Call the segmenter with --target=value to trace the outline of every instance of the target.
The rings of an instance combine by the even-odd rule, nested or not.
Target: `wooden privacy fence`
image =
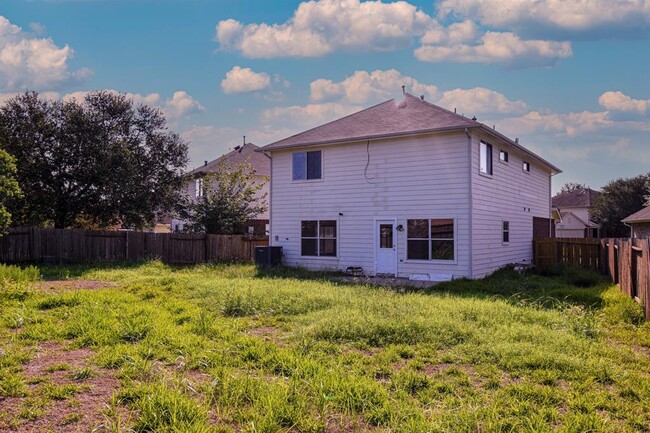
[[[159,259],[170,264],[190,264],[225,261],[251,261],[254,257],[254,247],[268,245],[268,239],[249,239],[240,235],[217,235],[161,233],[121,231],[98,231],[31,228],[10,229],[8,234],[0,238],[0,262],[12,263],[19,262],[71,263],[140,261],[150,259]]]
[[[566,263],[570,265],[584,267],[596,270],[600,270],[600,239],[566,238],[539,238],[534,240],[533,259],[535,266],[540,267],[557,263]]]
[[[650,320],[650,239],[591,239],[552,238],[548,239],[535,239],[533,243],[533,258],[535,266],[540,267],[557,263],[562,263],[589,268],[608,275],[614,283],[619,285],[621,291],[643,305],[645,317]]]

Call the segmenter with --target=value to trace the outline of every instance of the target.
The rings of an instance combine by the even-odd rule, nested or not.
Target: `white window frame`
[[[479,174],[484,176],[491,177],[493,176],[493,147],[490,143],[480,140],[479,145]],[[483,156],[484,148],[487,153],[485,156],[485,161],[486,165],[485,169],[486,171],[483,170]]]
[[[499,154],[499,161],[504,164],[509,164],[509,154],[506,150],[500,149]],[[501,155],[505,155],[505,159],[502,159]]]
[[[522,161],[522,171],[526,173],[530,173],[531,169],[530,163],[527,161]]]
[[[204,196],[204,178],[202,177],[198,177],[200,178],[195,179],[195,198],[199,198]]]
[[[292,152],[291,157],[291,178],[292,182],[317,182],[323,180],[324,157],[324,153],[322,149],[314,149],[312,150],[307,150]],[[320,153],[320,177],[316,178],[308,178],[308,153]],[[295,155],[300,154],[305,154],[305,166],[304,168],[305,178],[296,178],[294,171],[294,161]]]
[[[339,220],[335,218],[330,219],[310,219],[300,220],[299,233],[300,244],[299,245],[301,258],[312,259],[338,259],[339,255]],[[320,255],[320,240],[331,240],[335,240],[335,256],[327,255]],[[335,233],[334,237],[320,237],[320,224],[325,221],[333,221],[335,224]],[[312,239],[316,240],[316,255],[303,255],[302,244],[303,239]],[[307,221],[316,221],[316,237],[307,236],[305,237],[302,236],[302,224]]]
[[[457,219],[454,217],[449,217],[439,216],[437,217],[412,217],[406,218],[406,225],[405,229],[406,235],[406,244],[405,255],[407,263],[428,263],[451,264],[457,264],[458,250],[458,230]],[[452,240],[454,251],[453,259],[412,259],[408,258],[408,240],[428,240],[428,253],[431,258],[431,245],[432,240],[442,241],[447,240]],[[453,239],[447,238],[431,238],[431,220],[452,220],[453,224]],[[420,219],[428,220],[428,227],[429,233],[428,238],[409,238],[408,233],[408,220],[418,220]]]
[[[502,234],[501,238],[503,246],[504,245],[508,245],[510,242],[510,232],[511,234],[510,225],[510,221],[508,220],[502,220],[501,225],[501,234]],[[507,233],[508,240],[506,242],[505,237]]]

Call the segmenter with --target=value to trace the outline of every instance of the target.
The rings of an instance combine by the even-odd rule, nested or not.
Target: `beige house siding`
[[[550,218],[550,172],[530,157],[504,143],[488,137],[474,136],[472,140],[472,168],[471,172],[472,184],[473,207],[472,222],[473,268],[472,277],[482,277],[509,263],[531,263],[532,256],[533,217]],[[487,176],[479,173],[479,144],[481,139],[492,145],[493,161],[493,176]],[[502,221],[510,221],[510,242],[506,243],[502,242]],[[508,163],[502,163],[499,159],[500,149],[508,152]],[[530,162],[530,172],[523,172],[523,161]]]
[[[322,150],[322,180],[306,181],[292,181],[292,152],[300,149],[274,151],[272,156],[271,209],[271,245],[283,247],[283,262],[288,265],[319,269],[325,268],[344,270],[349,266],[361,266],[366,274],[373,274],[375,263],[375,218],[393,218],[406,229],[397,232],[397,275],[407,277],[415,273],[437,273],[458,276],[470,276],[469,249],[470,251],[467,138],[463,132],[391,139],[363,142],[325,146],[308,150]],[[456,228],[456,261],[410,261],[406,259],[407,231],[407,220],[418,218],[454,218]],[[300,223],[304,220],[338,220],[337,257],[300,257]]]

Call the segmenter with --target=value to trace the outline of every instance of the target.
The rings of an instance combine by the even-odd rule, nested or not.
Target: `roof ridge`
[[[415,96],[408,92],[403,93],[408,97],[415,99],[415,100],[428,106],[442,111],[453,116],[458,117],[464,121],[475,122],[477,127],[482,124],[476,120],[469,118],[465,117],[465,116],[452,111],[441,106],[437,105],[422,98]]]

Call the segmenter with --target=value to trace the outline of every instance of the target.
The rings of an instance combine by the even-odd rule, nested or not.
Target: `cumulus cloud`
[[[46,88],[52,89],[72,80],[83,80],[92,76],[92,71],[86,68],[75,71],[71,71],[68,64],[73,56],[73,50],[67,45],[60,47],[55,44],[51,38],[38,38],[26,33],[19,27],[11,23],[7,18],[0,16],[0,90],[11,91],[29,88],[41,89]]]
[[[448,109],[458,108],[463,112],[468,114],[489,113],[499,113],[510,114],[526,112],[528,108],[527,104],[521,100],[514,101],[509,99],[504,95],[491,89],[480,87],[469,89],[455,89],[443,92],[442,97],[434,102],[437,104]]]
[[[363,108],[363,107],[346,104],[336,103],[325,103],[321,104],[310,104],[302,106],[275,107],[270,109],[264,110],[261,115],[262,121],[268,125],[292,125],[294,128],[299,127],[305,128],[312,127],[325,123],[350,114]]]
[[[487,32],[478,39],[478,44],[434,45],[424,45],[413,52],[420,61],[435,62],[451,61],[465,63],[495,63],[500,62],[519,67],[528,66],[545,66],[554,65],[559,59],[568,57],[573,54],[570,42],[561,42],[541,40],[523,40],[513,33]]]
[[[226,73],[226,77],[221,82],[221,87],[225,94],[252,92],[264,90],[271,86],[271,78],[268,74],[255,72],[250,68],[243,68],[239,66],[234,66],[231,70]]]
[[[643,31],[647,33],[650,22],[650,3],[646,0],[537,0],[533,2],[526,0],[442,0],[438,6],[439,16],[444,17],[451,15],[458,17],[464,17],[479,21],[490,26],[515,29],[522,34],[538,34],[553,38],[558,32],[565,36],[572,34],[589,34],[593,36],[619,36],[626,33]]]
[[[401,86],[405,85],[412,92],[419,95],[424,95],[431,99],[438,99],[439,92],[436,86],[420,83],[412,77],[403,75],[395,69],[388,70],[376,70],[372,72],[362,71],[355,71],[352,75],[337,83],[326,79],[319,79],[312,82],[310,96],[311,100],[317,102],[336,99],[343,103],[354,104],[366,104],[370,102],[377,102],[391,98],[401,93]]]
[[[175,119],[206,110],[200,103],[184,91],[175,91],[171,98],[165,101],[164,111],[168,119]]]
[[[216,25],[216,39],[224,49],[240,50],[244,56],[252,58],[293,57],[312,57],[321,56],[340,49],[355,50],[387,51],[410,45],[415,37],[421,36],[430,26],[434,19],[406,1],[387,3],[379,1],[339,0],[320,0],[301,3],[294,13],[293,17],[283,24],[244,24],[232,19],[221,21]]]
[[[135,105],[142,104],[161,109],[168,120],[175,120],[188,115],[206,110],[200,103],[184,91],[175,91],[171,97],[163,101],[159,93],[142,94],[136,93],[124,93],[125,96],[133,101]],[[75,100],[78,102],[82,102],[86,95],[92,91],[78,91],[63,95],[62,100],[65,101]],[[105,89],[103,90],[115,94],[122,93],[113,89]]]
[[[650,106],[650,100],[635,99],[619,91],[607,91],[600,96],[598,100],[599,104],[606,109],[611,111],[628,112],[634,112],[640,114],[645,114]]]
[[[520,113],[528,110],[525,102],[520,100],[512,101],[502,94],[490,89],[479,87],[468,89],[456,89],[445,91],[440,91],[437,86],[420,82],[414,78],[403,74],[393,68],[389,70],[357,71],[350,76],[339,82],[325,79],[317,79],[311,83],[310,99],[314,102],[333,101],[343,104],[359,106],[374,103],[401,96],[401,85],[405,86],[407,91],[417,96],[424,95],[426,100],[449,109],[457,108],[466,113]]]
[[[587,132],[591,132],[608,128],[614,126],[614,122],[608,117],[608,112],[592,112],[588,111],[578,112],[562,113],[531,111],[522,116],[504,119],[500,121],[501,129],[505,130],[507,134],[529,134],[542,132],[547,133],[558,133],[565,134],[571,137]]]

